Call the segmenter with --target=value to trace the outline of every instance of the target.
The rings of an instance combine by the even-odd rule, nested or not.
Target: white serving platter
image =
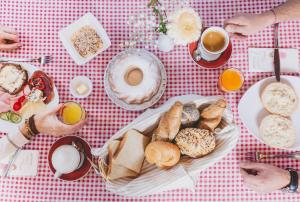
[[[260,123],[264,117],[270,113],[265,110],[262,104],[260,96],[263,89],[269,84],[276,81],[275,77],[270,77],[262,80],[256,83],[245,92],[239,103],[238,108],[239,115],[242,121],[252,135],[261,142],[264,143],[259,133],[259,129]],[[300,107],[298,106],[297,110],[292,114],[291,119],[293,122],[297,132],[297,140],[294,146],[289,148],[283,148],[289,150],[300,150],[300,111]],[[288,84],[293,87],[299,98],[300,92],[300,78],[293,76],[281,76],[281,82]]]
[[[61,40],[64,46],[74,61],[79,65],[83,65],[91,60],[99,54],[109,48],[111,44],[110,40],[104,28],[103,27],[95,17],[92,13],[87,13],[78,20],[64,28],[61,29],[59,33],[60,40]],[[87,25],[95,29],[98,35],[99,35],[103,42],[103,47],[100,49],[95,54],[85,58],[80,55],[76,50],[71,41],[71,38],[74,33],[78,31],[81,27],[85,26]]]
[[[19,127],[25,121],[22,117],[22,121],[20,123],[16,124],[0,119],[0,131],[6,133],[11,133],[17,131]],[[10,62],[11,63],[18,64],[22,66],[28,73],[28,78],[30,78],[34,72],[40,70],[40,69],[30,64],[26,63],[22,63]],[[57,89],[54,83],[54,89],[53,87],[54,92],[54,96],[51,102],[47,104],[47,109],[51,109],[55,107],[59,104],[59,97]]]

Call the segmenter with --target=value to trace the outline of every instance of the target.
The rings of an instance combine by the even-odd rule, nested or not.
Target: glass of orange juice
[[[227,69],[222,72],[219,78],[219,89],[225,92],[231,92],[238,91],[243,85],[244,81],[244,77],[241,71],[238,70],[233,68],[229,68],[231,69]]]
[[[69,125],[73,125],[86,118],[86,114],[85,110],[81,107],[81,105],[75,102],[71,101],[68,102],[64,103],[64,104],[61,110],[60,111],[60,118],[62,122]]]

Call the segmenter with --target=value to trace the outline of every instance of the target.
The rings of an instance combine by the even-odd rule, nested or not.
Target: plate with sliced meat
[[[16,131],[23,122],[32,115],[37,114],[47,109],[55,107],[59,104],[59,96],[52,78],[46,73],[33,65],[25,63],[1,63],[0,66],[0,132],[10,133]]]

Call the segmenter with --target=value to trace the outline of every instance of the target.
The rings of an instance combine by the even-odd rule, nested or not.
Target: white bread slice
[[[289,116],[296,110],[298,103],[298,98],[293,88],[290,86],[286,84],[278,82],[274,82],[274,83],[269,84],[263,91],[261,95],[261,99],[264,106],[270,113],[276,114],[284,116]]]
[[[110,142],[108,148],[108,165],[107,176],[109,180],[114,180],[119,178],[128,177],[133,177],[139,175],[133,171],[126,168],[115,163],[113,157],[113,156],[118,148],[120,143],[120,141],[118,140],[114,140]]]
[[[273,114],[265,117],[262,121],[260,125],[260,134],[265,143],[273,147],[282,148],[286,148],[290,147],[294,145],[296,141],[296,129],[295,129],[291,120],[282,116]]]
[[[129,130],[124,136],[118,148],[118,149],[114,155],[114,159],[116,164],[123,166],[137,173],[140,173],[142,166],[144,161],[145,155],[144,156],[145,149],[150,140],[150,138],[142,134],[135,130]]]

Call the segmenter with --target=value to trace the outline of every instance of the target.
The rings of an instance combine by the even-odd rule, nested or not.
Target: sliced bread
[[[269,145],[274,147],[281,148],[288,148],[294,145],[296,141],[296,129],[295,129],[291,120],[282,116],[273,114],[265,117],[262,121],[260,125],[260,134],[264,142]]]
[[[271,113],[280,115],[285,116],[289,116],[296,110],[298,103],[298,98],[293,88],[290,86],[286,84],[278,82],[276,82],[269,84],[263,91],[261,97],[262,102],[265,108]]]
[[[123,166],[137,173],[140,173],[144,161],[145,155],[145,149],[150,140],[150,138],[142,134],[135,130],[129,130],[124,136],[120,143],[119,147],[114,155],[114,162],[119,165]]]
[[[119,147],[120,141],[116,140],[114,140],[110,142],[108,148],[108,166],[107,175],[108,179],[113,180],[125,177],[132,177],[137,176],[137,173],[120,165],[116,164],[113,158],[113,156]]]

